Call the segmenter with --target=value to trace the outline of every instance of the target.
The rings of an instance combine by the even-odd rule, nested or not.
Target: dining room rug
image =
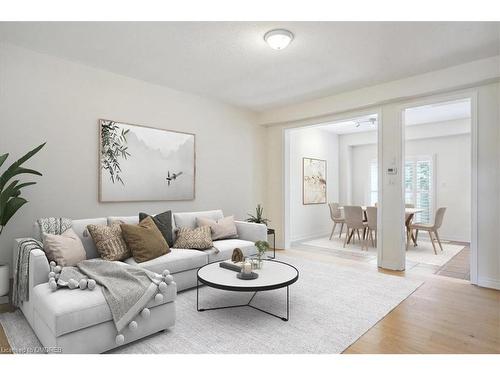
[[[289,256],[284,251],[278,255],[278,259],[294,265],[300,272],[299,280],[290,287],[290,320],[286,322],[250,308],[239,308],[196,312],[196,290],[190,290],[179,293],[176,301],[177,319],[174,327],[162,333],[156,334],[114,350],[110,353],[130,354],[135,353],[278,353],[341,353],[418,288],[423,281],[385,274],[374,269],[368,272],[353,265],[338,265],[305,259],[297,255]],[[0,320],[12,348],[33,347],[40,344],[21,312],[0,314]],[[200,302],[204,307],[243,303],[249,299],[249,293],[226,292],[203,286],[200,290]],[[281,315],[285,312],[285,289],[257,293],[253,304]]]
[[[410,245],[408,251],[406,251],[406,260],[414,262],[437,266],[442,266],[462,250],[464,249],[464,245],[460,245],[452,244],[446,241],[442,241],[443,251],[439,250],[439,246],[436,242],[437,255],[435,254],[430,240],[423,239],[419,239],[417,247]],[[377,249],[373,247],[369,244],[368,249],[361,250],[361,245],[358,239],[354,244],[348,244],[344,249],[344,233],[340,239],[337,234],[330,241],[329,236],[309,240],[301,242],[302,245],[331,249],[336,251],[345,252],[359,256],[365,255],[371,259],[377,257]]]

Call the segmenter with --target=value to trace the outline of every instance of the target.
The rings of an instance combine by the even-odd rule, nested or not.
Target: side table
[[[275,242],[275,230],[270,228],[267,229],[267,234],[268,236],[271,235],[273,236],[273,257],[269,256],[270,259],[275,259],[275,249],[276,251]]]

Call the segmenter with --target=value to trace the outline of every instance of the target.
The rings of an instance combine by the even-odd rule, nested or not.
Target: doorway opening
[[[377,160],[378,150],[378,112],[372,111],[321,124],[285,130],[285,246],[298,247],[313,247],[327,253],[347,258],[361,259],[377,263],[377,222],[378,176]]]
[[[407,269],[417,266],[424,266],[431,269],[438,275],[470,280],[470,251],[472,220],[471,198],[472,194],[472,155],[471,138],[472,134],[471,99],[465,98],[411,107],[404,110],[404,146],[403,179],[405,202],[406,262]]]

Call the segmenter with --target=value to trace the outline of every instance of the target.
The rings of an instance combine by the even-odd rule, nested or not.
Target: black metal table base
[[[289,286],[286,286],[286,317],[283,317],[262,309],[258,307],[251,305],[251,303],[258,292],[254,292],[252,296],[249,301],[245,304],[233,305],[217,307],[207,308],[199,308],[199,290],[200,284],[198,280],[197,285],[197,311],[200,312],[214,310],[245,307],[249,307],[262,312],[280,319],[284,321],[289,321]]]

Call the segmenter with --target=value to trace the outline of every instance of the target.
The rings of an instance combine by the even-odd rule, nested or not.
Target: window
[[[431,223],[433,216],[433,166],[432,157],[428,156],[421,156],[417,157],[407,157],[405,161],[405,203],[412,204],[417,208],[422,210],[422,212],[416,214],[414,221],[426,223]]]
[[[433,161],[431,156],[420,156],[418,157],[410,157],[406,158],[404,171],[405,199],[405,204],[412,204],[417,208],[423,211],[416,214],[414,221],[426,223],[431,223],[433,219]],[[378,196],[378,169],[377,160],[372,160],[370,167],[370,204],[373,205],[377,202]]]

